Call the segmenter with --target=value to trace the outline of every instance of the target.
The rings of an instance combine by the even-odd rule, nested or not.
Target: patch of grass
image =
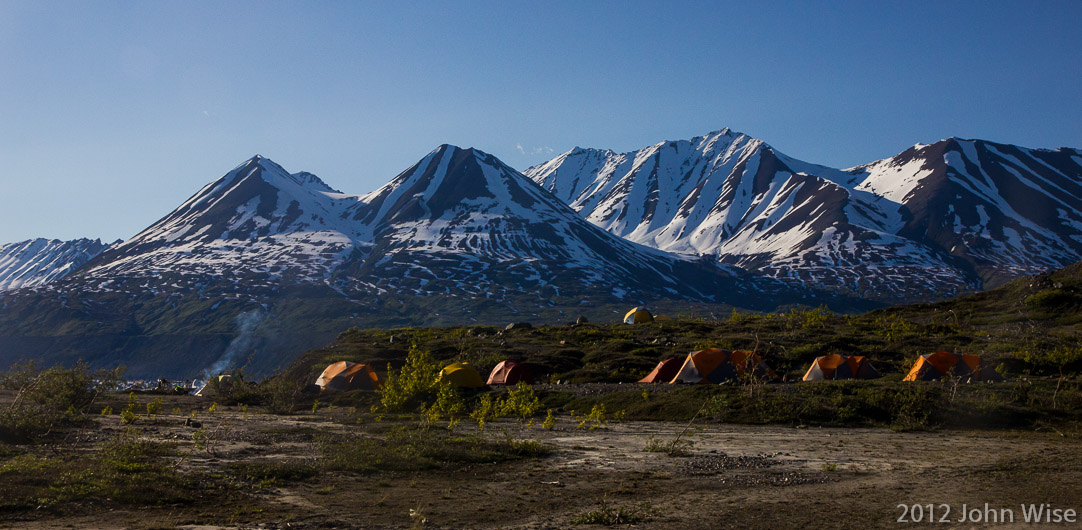
[[[614,506],[603,500],[596,509],[583,513],[572,519],[571,523],[577,525],[585,525],[590,524],[610,526],[619,525],[629,525],[647,521],[656,512],[652,508],[642,503],[631,505],[624,505]]]
[[[361,473],[370,473],[380,471],[410,471],[449,467],[466,464],[506,461],[542,457],[550,454],[551,449],[540,442],[529,440],[515,440],[507,436],[503,438],[491,438],[479,435],[467,436],[454,436],[446,430],[403,426],[396,426],[383,437],[367,436],[344,439],[326,439],[321,444],[321,463],[327,470]]]
[[[236,476],[246,482],[254,484],[261,488],[274,486],[284,483],[303,481],[319,474],[321,470],[317,462],[310,460],[293,459],[289,460],[259,461],[233,462],[226,467]]]
[[[188,504],[203,494],[212,495],[215,487],[200,484],[199,479],[180,474],[169,462],[168,458],[176,453],[173,445],[140,439],[132,431],[124,431],[91,455],[57,455],[49,453],[25,453],[9,459],[0,466],[0,510],[7,511],[31,510],[74,502],[139,506],[153,506],[169,504]]]
[[[694,446],[694,442],[686,439],[680,440],[675,439],[671,440],[661,440],[651,436],[642,450],[646,452],[665,453],[670,456],[677,457],[689,456],[693,453],[691,451]]]
[[[648,400],[637,390],[621,390],[587,397],[545,396],[545,404],[562,403],[564,409],[590,410],[602,404],[608,410],[622,410],[630,420],[689,421],[706,401],[701,417],[707,421],[746,424],[768,424],[885,427],[901,431],[925,430],[943,427],[956,428],[1028,429],[1038,424],[1059,425],[1061,429],[1082,423],[1082,383],[1075,381],[1060,383],[1049,378],[1005,383],[905,382],[885,379],[869,381],[833,381],[802,384],[758,386],[752,392],[739,385],[691,385],[651,393]]]

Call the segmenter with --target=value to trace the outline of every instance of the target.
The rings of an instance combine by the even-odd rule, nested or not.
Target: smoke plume
[[[208,369],[207,378],[216,375],[236,366],[236,362],[251,351],[256,337],[252,334],[265,318],[262,311],[257,309],[239,314],[236,318],[237,334],[230,343],[221,357]]]

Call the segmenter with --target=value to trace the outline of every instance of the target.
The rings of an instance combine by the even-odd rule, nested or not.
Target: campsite
[[[582,528],[631,525],[652,528],[806,528],[897,527],[901,505],[1009,505],[1032,502],[1073,509],[1082,480],[1082,457],[1076,449],[1082,430],[1082,348],[1077,341],[1074,299],[1041,294],[1082,284],[1074,267],[1036,280],[1022,279],[994,291],[933,304],[902,306],[856,315],[835,314],[821,308],[694,317],[655,307],[617,310],[608,323],[570,317],[566,323],[348,329],[326,346],[309,350],[269,378],[249,378],[242,367],[207,377],[203,387],[188,389],[166,382],[124,384],[122,370],[18,365],[0,376],[0,526],[18,528]]]
[[[273,377],[248,381],[242,369],[210,378],[198,395],[178,394],[170,387],[140,391],[104,391],[94,383],[119,373],[23,366],[4,374],[0,526],[23,528],[555,528],[623,526],[658,528],[807,528],[895,527],[902,504],[1011,505],[1028,501],[1070,508],[1082,483],[1082,456],[1075,450],[1082,430],[1082,397],[1073,356],[1024,354],[1038,340],[1048,352],[1076,351],[1061,314],[1036,307],[1023,315],[1029,331],[995,315],[1017,292],[1010,289],[930,307],[904,307],[852,317],[814,309],[768,314],[737,313],[713,320],[682,317],[591,323],[580,319],[564,324],[346,330],[330,345],[307,352]],[[942,315],[967,314],[966,320],[942,327]]]

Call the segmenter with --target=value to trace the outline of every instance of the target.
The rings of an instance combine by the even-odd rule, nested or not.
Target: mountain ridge
[[[890,158],[841,170],[798,160],[744,134],[725,129],[687,140],[661,142],[629,153],[576,148],[523,172],[562,198],[594,224],[630,240],[672,252],[705,256],[795,282],[812,283],[890,303],[940,298],[989,287],[1018,276],[1065,265],[1082,258],[1077,227],[1082,210],[1082,159],[1074,149],[1045,150],[1021,148],[977,140],[950,139],[926,145],[918,144]],[[1066,222],[1047,219],[1032,223],[1000,193],[968,193],[976,186],[965,183],[969,171],[981,172],[967,160],[983,161],[1005,183],[1004,170],[1015,176],[1010,190],[1034,188],[1033,182],[1043,182],[1046,188],[1072,189],[1065,199],[1046,192],[1049,201],[1029,192],[1021,203],[1039,203],[1032,211],[1056,211]],[[1027,232],[1032,244],[1020,245],[1004,231],[983,235],[972,223],[953,223],[973,234],[968,240],[949,237],[941,228],[958,207],[973,210],[981,201],[985,212],[999,209],[998,223],[1018,233]],[[938,178],[944,183],[939,194],[931,193],[922,183],[931,184]],[[1066,204],[1066,208],[1048,210],[1048,201]],[[936,156],[955,159],[937,163]]]

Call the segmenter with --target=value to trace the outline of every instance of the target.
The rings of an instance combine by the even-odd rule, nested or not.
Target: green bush
[[[482,395],[474,409],[470,414],[471,419],[474,419],[478,424],[478,429],[484,432],[485,424],[499,417],[501,408],[498,399],[494,398],[489,392]]]
[[[113,370],[92,372],[84,363],[71,368],[56,367],[41,371],[36,370],[35,365],[27,364],[14,367],[4,378],[4,385],[17,385],[18,393],[10,406],[0,412],[0,440],[27,440],[48,434],[56,428],[77,423],[85,419],[94,403],[101,393],[108,391],[116,386],[123,368]]]
[[[122,422],[126,425],[134,424],[137,419],[137,415],[136,411],[138,407],[138,402],[134,392],[130,392],[126,408],[121,413]]]
[[[430,423],[434,423],[446,417],[450,419],[451,423],[449,427],[453,428],[456,423],[455,417],[466,410],[466,404],[458,390],[449,382],[445,381],[437,384],[436,398],[432,405],[427,407],[422,404],[422,411],[426,421]]]
[[[418,406],[425,396],[431,392],[438,381],[441,369],[439,363],[433,359],[430,352],[412,345],[407,355],[405,364],[397,375],[389,364],[385,381],[377,391],[380,397],[380,403],[384,410],[390,412],[401,412],[413,407]]]
[[[302,396],[306,385],[303,381],[293,380],[284,375],[279,375],[264,381],[260,386],[260,391],[264,398],[264,403],[268,411],[274,414],[290,414],[295,410]]]
[[[535,415],[542,409],[542,405],[539,399],[535,394],[532,387],[523,382],[520,382],[500,401],[499,408],[501,415],[506,416],[518,416],[522,422]]]

